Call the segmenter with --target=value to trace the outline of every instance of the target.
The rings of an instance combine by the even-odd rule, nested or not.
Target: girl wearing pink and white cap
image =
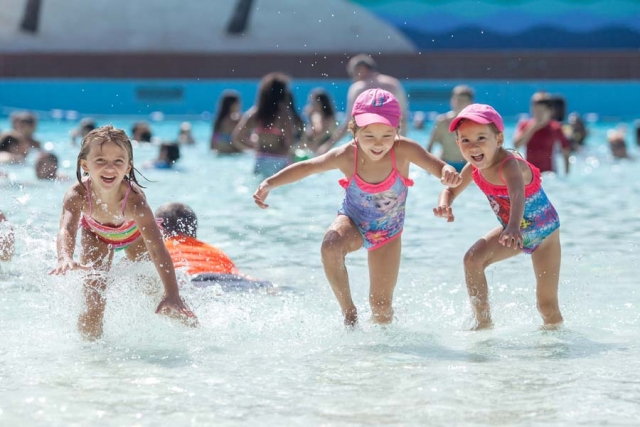
[[[345,325],[351,326],[357,323],[357,311],[351,296],[345,261],[346,254],[364,247],[368,249],[372,319],[375,323],[390,323],[393,317],[392,298],[399,271],[401,248],[401,235],[403,228],[407,192],[413,181],[408,178],[409,166],[413,163],[441,179],[443,185],[456,186],[461,182],[460,176],[452,167],[429,153],[416,142],[398,135],[401,111],[398,101],[390,92],[378,88],[365,91],[355,101],[349,126],[354,136],[353,140],[318,157],[291,165],[263,181],[253,196],[256,203],[263,209],[269,206],[264,202],[272,188],[292,183],[311,175],[338,168],[346,176],[338,182],[346,190],[344,200],[336,218],[325,234],[321,250],[324,270],[341,307]]]
[[[465,278],[476,321],[475,329],[487,328],[492,326],[485,269],[490,265],[521,253],[530,253],[537,281],[537,307],[547,328],[555,327],[563,322],[558,303],[558,291],[561,251],[559,236],[560,218],[542,188],[540,170],[525,160],[516,152],[504,148],[503,120],[496,110],[486,104],[471,104],[463,109],[450,124],[449,130],[456,133],[456,140],[463,156],[468,162],[461,171],[462,183],[455,188],[445,189],[440,196],[434,214],[451,222],[455,219],[450,204],[473,180],[485,194],[500,224],[476,242],[467,252],[464,258]]]

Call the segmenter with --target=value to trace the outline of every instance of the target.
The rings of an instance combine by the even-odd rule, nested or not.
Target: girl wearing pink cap
[[[555,327],[563,322],[557,298],[561,255],[558,214],[542,189],[540,170],[525,160],[516,152],[507,150],[503,147],[504,135],[504,126],[502,118],[490,105],[472,104],[462,110],[450,124],[449,131],[456,132],[457,142],[463,156],[468,162],[461,172],[462,183],[455,188],[446,188],[441,194],[434,214],[451,222],[455,219],[451,207],[453,201],[473,180],[486,195],[500,224],[475,243],[464,256],[465,278],[476,321],[475,329],[487,328],[492,326],[485,269],[490,265],[524,252],[531,255],[537,282],[537,306],[546,327]]]
[[[349,127],[355,137],[352,141],[315,158],[291,165],[262,182],[253,196],[256,203],[262,208],[268,207],[265,201],[270,191],[274,188],[295,182],[311,175],[338,168],[346,176],[338,182],[346,190],[344,200],[336,218],[325,234],[321,250],[324,270],[341,307],[345,325],[352,326],[357,323],[357,311],[351,296],[345,261],[345,255],[364,246],[369,251],[370,297],[372,320],[376,323],[390,323],[393,317],[392,298],[399,270],[401,247],[401,235],[403,228],[407,192],[413,181],[408,178],[409,166],[413,163],[440,178],[444,185],[457,186],[462,180],[454,168],[429,153],[417,143],[398,134],[401,112],[399,102],[390,92],[378,88],[365,91],[355,101]]]

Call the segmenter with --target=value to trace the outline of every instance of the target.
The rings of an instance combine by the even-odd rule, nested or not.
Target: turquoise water
[[[542,331],[535,307],[534,277],[529,257],[520,256],[488,268],[495,330],[468,333],[470,311],[463,281],[462,258],[469,245],[498,223],[482,193],[472,185],[456,202],[456,222],[448,224],[431,216],[440,188],[439,181],[416,168],[410,171],[415,183],[408,196],[401,271],[395,296],[396,323],[381,328],[364,321],[353,333],[344,330],[337,304],[322,273],[319,252],[324,229],[332,222],[343,195],[334,171],[271,192],[269,210],[258,210],[250,197],[259,182],[251,175],[253,160],[250,154],[220,159],[208,152],[209,123],[193,123],[197,146],[183,148],[178,171],[141,170],[150,179],[145,190],[152,208],[173,199],[191,205],[200,218],[199,238],[223,248],[243,272],[278,284],[283,290],[276,294],[226,294],[215,288],[183,287],[183,294],[199,317],[201,328],[187,329],[152,312],[157,300],[135,276],[152,268],[148,265],[131,266],[119,259],[108,294],[104,339],[97,343],[83,343],[74,327],[80,306],[81,276],[53,277],[46,275],[55,262],[55,240],[63,194],[70,183],[36,183],[30,156],[27,167],[1,167],[11,177],[0,182],[3,209],[14,224],[18,239],[14,261],[1,265],[0,292],[0,425],[64,426],[69,425],[318,426],[529,425],[636,425],[640,415],[640,296],[637,288],[640,230],[640,181],[636,179],[637,161],[612,161],[603,142],[607,126],[595,124],[586,149],[576,155],[571,175],[545,176],[543,187],[561,215],[563,255],[559,302],[567,324],[559,331]],[[42,121],[38,133],[67,164],[64,173],[75,175],[76,148],[68,143],[69,122]],[[366,253],[361,250],[347,257],[354,297],[363,319],[369,317]],[[169,139],[177,135],[178,122],[153,123],[154,134]],[[135,148],[136,167],[156,156],[157,147],[145,146]],[[424,143],[428,132],[413,132],[410,136]],[[115,121],[115,125],[130,129],[131,121]],[[508,126],[507,140],[513,131],[513,122]],[[640,151],[628,141],[633,155]]]

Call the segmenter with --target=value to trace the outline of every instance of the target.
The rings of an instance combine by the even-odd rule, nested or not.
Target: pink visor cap
[[[480,124],[488,124],[492,123],[497,127],[500,132],[504,132],[504,125],[503,120],[499,113],[494,108],[489,105],[483,104],[471,104],[464,108],[450,124],[449,129],[450,132],[454,132],[462,119],[467,119]]]
[[[395,96],[386,90],[377,88],[367,90],[360,94],[355,101],[352,111],[352,115],[358,127],[364,127],[371,124],[380,123],[388,125],[395,128],[399,126],[401,114],[401,111],[399,103]]]

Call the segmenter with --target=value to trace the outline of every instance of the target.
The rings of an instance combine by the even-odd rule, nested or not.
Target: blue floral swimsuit
[[[366,183],[357,173],[357,158],[358,150],[357,142],[354,146],[354,175],[350,178],[342,178],[339,182],[346,192],[342,206],[338,214],[345,215],[353,221],[363,236],[365,249],[372,250],[377,248],[400,236],[402,232],[405,216],[405,204],[409,186],[413,186],[413,180],[404,177],[397,171],[394,149],[390,151],[393,166],[392,173],[383,181],[376,184]]]

